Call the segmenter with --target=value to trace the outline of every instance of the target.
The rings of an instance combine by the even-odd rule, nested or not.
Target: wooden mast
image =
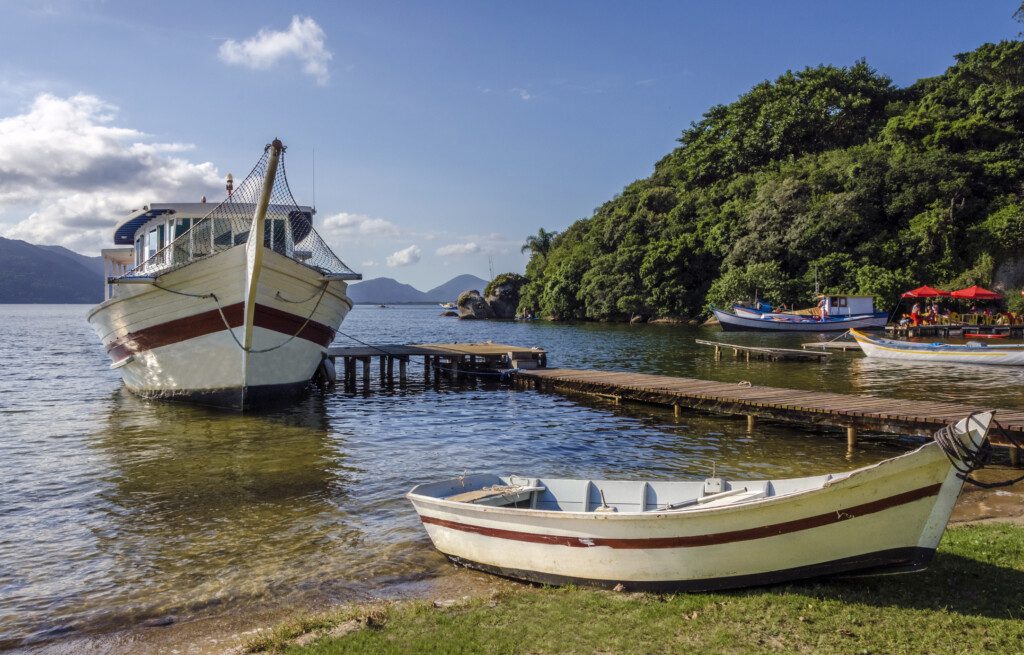
[[[265,229],[265,219],[275,179],[280,156],[285,146],[276,138],[268,147],[270,151],[259,201],[256,207],[247,242],[247,266],[243,345],[247,355],[252,346],[254,317],[259,278],[262,264]]]

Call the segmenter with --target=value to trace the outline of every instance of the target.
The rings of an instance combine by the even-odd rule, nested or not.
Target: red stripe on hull
[[[106,345],[106,350],[113,361],[120,361],[132,354],[180,342],[226,330],[225,321],[230,328],[241,327],[244,321],[244,304],[240,302],[223,308],[223,315],[216,309],[154,325],[113,340]],[[268,306],[257,304],[254,317],[255,326],[292,336],[301,329],[297,336],[325,347],[333,341],[336,331],[328,326],[312,320],[305,324],[305,318]]]
[[[938,494],[942,484],[935,484],[867,503],[811,517],[756,528],[701,535],[631,539],[619,538],[579,537],[531,533],[472,525],[421,515],[422,522],[461,531],[509,540],[583,548],[602,546],[619,549],[653,549],[702,547],[771,537],[823,526],[878,512]]]

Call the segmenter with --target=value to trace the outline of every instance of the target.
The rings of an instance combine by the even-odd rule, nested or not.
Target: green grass
[[[1024,527],[1001,524],[950,528],[930,569],[909,575],[835,579],[726,593],[665,595],[618,593],[577,588],[521,588],[490,598],[482,598],[440,609],[425,600],[357,606],[283,625],[247,645],[249,651],[312,655],[354,653],[690,653],[1023,653],[1024,641]],[[342,624],[348,633],[330,637],[330,630]]]

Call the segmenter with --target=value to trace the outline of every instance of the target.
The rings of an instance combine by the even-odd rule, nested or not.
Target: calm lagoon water
[[[707,477],[713,465],[727,476],[778,477],[842,470],[874,462],[909,448],[915,442],[890,438],[864,439],[849,458],[841,433],[760,422],[750,435],[743,419],[690,414],[675,419],[669,411],[483,385],[467,388],[424,389],[421,362],[413,362],[409,387],[388,391],[373,386],[369,395],[314,392],[300,405],[275,413],[243,416],[139,399],[125,392],[85,320],[86,306],[0,305],[0,627],[0,649],[100,635],[171,615],[181,620],[258,611],[271,605],[303,606],[369,597],[399,582],[452,574],[450,566],[432,550],[404,493],[416,483],[469,471],[599,477]],[[438,307],[358,307],[347,318],[342,332],[370,342],[498,341],[550,349],[549,365],[629,370],[907,398],[970,399],[991,406],[1024,407],[1022,371],[909,366],[838,354],[825,364],[714,361],[711,350],[693,345],[694,337],[721,338],[721,333],[706,328],[593,324],[466,322],[440,317]],[[807,336],[739,334],[728,340],[795,346]]]

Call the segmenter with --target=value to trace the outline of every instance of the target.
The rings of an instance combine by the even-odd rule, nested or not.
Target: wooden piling
[[[749,414],[746,416],[747,420],[747,433],[753,433],[756,422],[756,418],[754,414]]]
[[[1017,468],[1021,467],[1022,457],[1021,447],[1012,446],[1008,448],[1009,453],[1009,457],[1011,466]]]
[[[370,373],[371,365],[369,356],[362,360],[362,364],[363,388],[367,391],[369,387],[371,374]],[[355,369],[353,366],[353,379],[354,377]]]
[[[405,385],[407,382],[407,365],[410,359],[406,356],[399,358],[399,381],[400,385]]]
[[[846,426],[847,443],[848,451],[853,451],[856,445],[857,439],[857,429],[852,426]]]

